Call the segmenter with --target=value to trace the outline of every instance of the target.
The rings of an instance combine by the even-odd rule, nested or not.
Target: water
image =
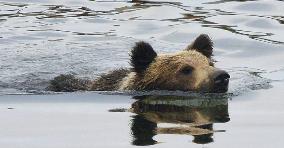
[[[48,81],[59,74],[71,73],[79,77],[92,79],[110,70],[122,67],[129,67],[129,50],[136,41],[144,40],[152,44],[155,50],[160,53],[167,52],[175,52],[185,48],[195,37],[202,33],[209,34],[214,41],[214,59],[218,61],[215,66],[227,70],[231,76],[230,86],[227,98],[227,105],[230,121],[219,123],[213,122],[214,129],[227,131],[214,133],[213,140],[205,146],[212,147],[238,146],[249,147],[266,147],[270,146],[279,147],[283,146],[278,134],[283,132],[283,108],[282,94],[284,75],[284,25],[284,2],[279,0],[239,1],[212,0],[192,1],[183,0],[177,1],[132,1],[128,0],[110,1],[65,0],[61,1],[45,0],[40,1],[30,0],[0,0],[0,98],[1,110],[0,117],[4,119],[1,127],[13,129],[17,122],[9,116],[20,117],[23,110],[23,116],[31,117],[24,123],[32,127],[33,119],[45,115],[51,118],[52,114],[44,114],[53,110],[52,106],[57,104],[58,100],[69,105],[61,105],[62,109],[67,111],[57,116],[62,118],[78,109],[78,113],[67,121],[73,122],[77,118],[92,123],[97,127],[85,126],[101,134],[103,126],[94,120],[88,121],[89,115],[79,117],[85,113],[92,113],[102,121],[118,124],[107,126],[112,129],[122,127],[129,130],[128,123],[136,118],[131,115],[140,115],[140,113],[118,113],[108,112],[108,110],[122,107],[129,108],[134,101],[131,96],[125,95],[118,97],[106,94],[120,94],[120,92],[109,92],[105,94],[87,93],[54,95],[50,92],[45,91]],[[11,143],[24,144],[28,145],[33,142],[33,147],[44,146],[49,147],[48,142],[56,142],[50,137],[41,137],[41,142],[34,143],[37,136],[49,131],[49,125],[35,130],[35,136],[25,137],[28,132],[17,129],[14,134],[7,137],[8,131],[2,132],[1,136],[0,146],[11,147]],[[153,134],[154,141],[164,142],[153,146],[169,147],[176,145],[202,147],[194,141],[188,139],[194,136],[179,134]],[[64,137],[62,141],[77,139],[79,143],[85,143],[85,147],[102,146],[99,140],[92,144],[89,136],[99,137],[90,133],[84,136],[88,139],[80,137],[84,130],[80,128],[82,124],[73,124],[73,137]],[[106,130],[104,136],[110,136],[108,140],[121,145],[115,147],[129,147],[133,145],[128,133],[117,140],[109,135],[119,135],[117,130]],[[53,124],[58,127],[52,135],[57,135],[64,126],[61,122]],[[120,107],[119,101],[129,100]],[[93,109],[91,104],[95,104],[100,110]],[[68,146],[77,146],[76,142],[71,142]],[[112,101],[104,103],[99,103],[104,99]],[[57,147],[65,147],[57,141]],[[44,94],[32,96],[23,94]],[[57,108],[53,113],[58,112],[61,108]],[[203,99],[203,94],[196,94]],[[53,120],[43,119],[48,123]],[[176,94],[184,96],[180,91]],[[169,102],[169,106],[177,106]],[[83,99],[89,97],[89,102]],[[81,109],[87,106],[88,110]],[[49,103],[48,98],[53,98]],[[187,93],[191,97],[197,97]],[[39,100],[39,106],[35,104]]]

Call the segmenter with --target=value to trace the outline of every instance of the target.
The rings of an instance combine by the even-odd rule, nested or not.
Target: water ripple
[[[135,41],[144,40],[150,42],[158,52],[175,52],[185,48],[198,34],[205,33],[210,35],[215,43],[215,55],[223,67],[234,67],[246,65],[245,61],[250,61],[257,68],[269,70],[279,69],[284,61],[281,57],[283,53],[284,35],[283,1],[268,1],[262,0],[258,1],[246,0],[242,1],[230,0],[214,0],[192,1],[183,0],[179,1],[142,0],[78,1],[53,1],[49,0],[41,1],[1,0],[0,5],[0,81],[1,87],[5,88],[20,89],[20,87],[33,89],[32,85],[36,86],[41,85],[56,75],[64,73],[75,73],[80,77],[94,78],[107,71],[121,67],[128,67],[128,53]],[[274,65],[258,64],[265,57],[266,63],[278,63]]]

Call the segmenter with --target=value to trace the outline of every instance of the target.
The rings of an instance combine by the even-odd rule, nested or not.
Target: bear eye
[[[192,73],[194,68],[189,66],[182,68],[180,72],[185,75],[188,75]]]

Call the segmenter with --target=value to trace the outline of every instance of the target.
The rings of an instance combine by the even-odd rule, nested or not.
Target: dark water
[[[283,111],[284,49],[284,2],[279,0],[239,1],[228,0],[172,1],[134,1],[127,0],[111,1],[64,0],[60,1],[48,0],[0,0],[0,110],[0,116],[5,122],[0,124],[8,129],[1,133],[0,146],[12,147],[14,142],[18,146],[25,145],[31,147],[51,147],[47,143],[56,143],[58,147],[75,147],[83,143],[83,147],[130,147],[134,145],[153,145],[157,147],[189,146],[202,147],[204,143],[209,147],[282,147],[284,143],[279,138],[284,128]],[[128,52],[136,41],[144,40],[150,43],[159,53],[168,52],[175,52],[185,48],[191,41],[201,33],[209,34],[214,42],[214,59],[218,61],[215,66],[229,71],[231,78],[229,92],[223,96],[214,96],[204,97],[204,94],[186,94],[179,92],[163,92],[185,96],[190,98],[155,96],[137,99],[132,96],[116,96],[93,93],[51,95],[44,90],[49,80],[60,74],[72,73],[78,77],[94,79],[99,75],[113,69],[124,67],[129,67],[128,62],[129,57]],[[38,118],[47,123],[52,122],[54,127],[59,127],[48,137],[44,137],[43,131],[48,133],[49,125],[36,129],[30,138],[23,135],[30,133],[15,127],[19,117],[27,117],[25,124],[28,129],[34,127],[34,119]],[[61,109],[66,111],[55,117],[56,119],[68,117],[67,121],[76,123],[68,128],[64,128],[64,122],[53,122],[51,116]],[[73,141],[66,145],[62,145],[50,136],[70,130],[74,137],[63,136],[62,141]],[[114,113],[107,110],[123,107],[117,111],[123,111],[132,107],[131,113]],[[102,143],[103,138],[93,133],[99,133],[108,138],[109,144]],[[76,119],[92,123],[83,128]],[[159,127],[160,123],[178,126],[178,128]],[[128,132],[119,138],[119,128],[124,129]],[[106,125],[110,130],[106,129],[102,131],[105,122],[115,123]],[[65,102],[58,108],[53,108],[58,102]],[[100,119],[98,123],[95,119],[89,120],[91,113],[93,117]],[[45,94],[38,96],[26,96],[25,94]],[[35,142],[37,135],[41,135],[40,142]],[[108,92],[105,94],[120,94],[120,92]],[[92,130],[82,137],[88,128]],[[67,116],[75,112],[74,118]],[[41,115],[49,118],[42,120]],[[10,94],[22,94],[14,97]],[[92,143],[93,136],[96,142]],[[40,102],[38,106],[33,103]],[[48,98],[53,98],[49,103]],[[17,118],[8,118],[12,116]],[[74,139],[78,140],[77,144]]]

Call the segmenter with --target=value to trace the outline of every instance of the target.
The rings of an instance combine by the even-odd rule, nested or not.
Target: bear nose
[[[228,89],[229,80],[230,76],[226,71],[222,70],[217,70],[213,75],[214,85],[213,92],[218,92],[223,93],[227,91]]]

